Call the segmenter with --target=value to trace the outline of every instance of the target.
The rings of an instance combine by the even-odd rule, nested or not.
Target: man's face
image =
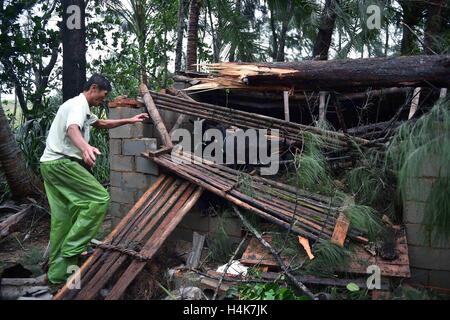
[[[109,91],[100,89],[95,85],[94,84],[91,88],[92,92],[92,101],[94,106],[98,106],[103,103]]]

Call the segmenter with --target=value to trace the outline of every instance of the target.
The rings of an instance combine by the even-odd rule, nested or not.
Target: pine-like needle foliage
[[[435,170],[437,175],[426,202],[423,223],[426,227],[426,233],[429,239],[441,243],[448,243],[450,236],[450,198],[449,194],[450,176],[450,104],[449,100],[440,99],[429,113],[419,119],[414,123],[407,123],[399,128],[388,150],[388,165],[392,166],[397,174],[400,192],[404,199],[408,194],[420,194],[423,190],[423,185],[420,178],[427,175],[428,169]]]
[[[323,141],[319,136],[305,131],[304,136],[303,151],[294,156],[295,173],[293,177],[292,182],[301,189],[305,189],[318,192],[323,192],[327,193],[331,188],[332,182],[331,175],[327,161],[320,147],[323,146]]]

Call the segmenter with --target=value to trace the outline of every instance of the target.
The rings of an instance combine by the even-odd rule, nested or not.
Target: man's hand
[[[101,152],[96,148],[89,145],[88,145],[82,150],[82,154],[83,160],[89,167],[93,167],[95,164],[96,159],[96,155],[101,155]]]
[[[142,113],[140,114],[139,114],[129,119],[129,122],[130,124],[139,122],[143,122],[144,120],[149,118],[149,117],[147,113]]]

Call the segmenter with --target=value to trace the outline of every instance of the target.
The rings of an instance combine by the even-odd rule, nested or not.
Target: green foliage
[[[295,172],[293,177],[291,178],[291,182],[299,188],[319,192],[329,192],[332,188],[332,181],[330,177],[331,173],[329,170],[328,163],[320,148],[323,142],[319,136],[305,131],[304,138],[303,149],[301,153],[295,154],[294,159]]]
[[[448,196],[450,173],[450,104],[448,100],[441,99],[435,105],[430,112],[414,122],[408,122],[399,128],[388,149],[387,156],[387,165],[392,167],[398,178],[398,186],[403,199],[409,193],[418,194],[422,193],[423,184],[417,179],[425,174],[424,170],[428,167],[435,169],[438,176],[432,187],[426,203],[423,222],[427,236],[431,240],[442,243],[448,242],[450,238],[450,200]]]
[[[384,155],[376,150],[372,150],[364,151],[360,150],[358,154],[359,158],[355,166],[346,174],[345,179],[346,184],[349,190],[355,197],[358,203],[363,203],[380,209],[380,211],[391,213],[393,212],[393,198],[395,194],[394,186],[395,184],[395,180],[391,171],[385,165]]]
[[[252,180],[250,175],[243,173],[239,173],[237,182],[239,191],[250,197],[253,197],[254,195],[254,189],[252,185]]]
[[[352,204],[346,208],[345,213],[350,222],[350,227],[361,231],[365,234],[367,234],[370,240],[374,240],[379,237],[383,235],[386,230],[381,220],[372,207],[362,205]]]
[[[239,286],[237,292],[237,297],[241,300],[309,300],[309,298],[305,296],[300,296],[296,295],[294,291],[286,287],[281,286],[275,283],[267,283],[263,284],[257,283],[259,284],[248,284]]]
[[[218,225],[217,230],[211,237],[207,237],[207,242],[209,251],[208,251],[210,259],[214,262],[221,263],[227,263],[229,259],[233,252],[233,244],[229,236],[226,231],[225,224],[226,218],[221,216],[218,216]]]
[[[315,274],[322,274],[326,275],[333,272],[337,267],[341,268],[341,269],[348,265],[349,258],[351,254],[350,250],[346,248],[342,248],[335,244],[329,241],[323,241],[312,246],[315,257],[313,260],[309,260],[305,265],[305,272]]]

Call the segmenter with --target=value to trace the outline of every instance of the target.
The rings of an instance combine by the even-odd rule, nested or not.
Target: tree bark
[[[415,35],[411,32],[410,27],[414,31],[414,27],[418,24],[422,17],[423,11],[422,5],[418,2],[406,0],[398,0],[401,6],[403,11],[403,21],[407,26],[403,25],[403,34],[401,42],[401,55],[410,55],[414,54],[416,48],[415,43]]]
[[[86,81],[86,67],[85,20],[85,0],[62,0],[63,17],[61,27],[63,50],[63,102],[79,94],[83,91],[83,87]],[[71,11],[70,8],[79,8],[79,10]],[[77,23],[79,20],[79,29]]]
[[[288,28],[288,27],[293,15],[293,7],[292,0],[287,0],[286,7],[286,14],[284,18],[282,23],[282,27],[279,40],[279,46],[277,52],[276,61],[284,61],[285,59],[285,45]]]
[[[198,28],[199,18],[200,12],[201,0],[191,0],[189,11],[188,33],[187,40],[187,56],[186,69],[189,71],[196,71],[197,58],[198,34]]]
[[[336,16],[336,4],[340,4],[338,0],[326,0],[323,11],[322,10],[321,20],[318,33],[316,39],[314,43],[313,52],[313,58],[318,57],[318,60],[327,60],[330,46],[332,41],[332,37],[335,24]]]
[[[427,54],[434,54],[435,52],[440,53],[440,51],[436,43],[438,43],[438,39],[436,37],[440,34],[442,25],[442,18],[444,6],[447,1],[443,0],[430,0],[425,16],[426,20],[425,21],[424,52]]]
[[[35,187],[34,187],[32,175],[25,163],[22,157],[20,149],[11,130],[3,109],[4,108],[0,108],[0,159],[6,180],[10,188],[13,197],[19,199],[37,194]]]
[[[249,85],[262,85],[271,86],[275,85],[293,87],[297,89],[310,90],[345,89],[372,86],[370,87],[423,86],[435,85],[439,87],[450,87],[450,55],[444,55],[424,56],[417,56],[361,59],[332,60],[324,61],[307,61],[284,63],[262,63],[253,65],[273,68],[286,69],[291,72],[271,72],[254,75],[246,75],[244,70],[242,76],[242,83]]]
[[[175,68],[175,72],[177,72],[181,71],[182,61],[183,46],[183,42],[185,23],[185,10],[186,0],[179,0],[178,19],[178,23],[177,40],[176,47]]]
[[[236,45],[233,44],[230,49],[229,60],[229,62],[234,62],[236,59]],[[241,0],[236,0],[236,7],[235,14],[239,15],[240,17],[242,8],[242,4]]]

